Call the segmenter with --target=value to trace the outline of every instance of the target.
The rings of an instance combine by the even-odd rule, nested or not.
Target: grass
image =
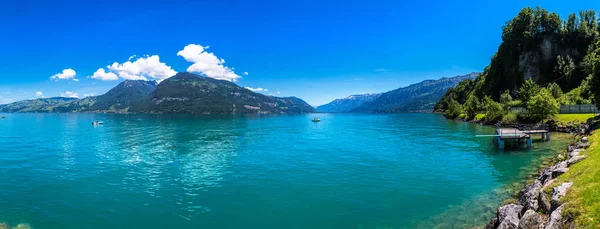
[[[585,122],[589,119],[595,116],[595,114],[556,114],[552,119],[557,122],[563,124],[570,124],[568,123],[576,124],[580,124],[581,122]]]
[[[480,113],[476,115],[473,120],[475,121],[479,121],[483,120],[486,116],[487,115],[483,114]]]
[[[564,214],[575,218],[575,222],[579,228],[600,228],[600,131],[596,131],[588,138],[591,142],[591,146],[583,152],[588,158],[570,167],[568,172],[559,177],[556,183],[557,185],[566,182],[573,182],[574,184],[562,201],[569,202],[565,207]]]

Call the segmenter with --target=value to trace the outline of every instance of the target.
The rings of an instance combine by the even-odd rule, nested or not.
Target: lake
[[[570,139],[569,135],[553,133],[551,142],[534,142],[533,149],[497,151],[490,138],[475,138],[476,134],[493,134],[493,127],[445,120],[440,114],[335,114],[267,116],[110,115],[106,114],[3,114],[8,118],[0,120],[0,219],[13,225],[25,222],[35,228],[433,228],[459,228],[485,225],[494,215],[497,207],[521,187],[540,162],[555,155],[555,150],[564,149]],[[94,120],[104,121],[104,126],[92,126]],[[310,122],[315,115],[322,119],[320,123]]]

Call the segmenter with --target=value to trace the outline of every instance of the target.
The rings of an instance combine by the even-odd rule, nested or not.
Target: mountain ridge
[[[314,108],[301,99],[294,97],[279,97],[269,96],[253,92],[230,81],[220,80],[185,72],[180,73],[157,84],[156,81],[127,80],[120,83],[103,95],[83,98],[84,99],[64,98],[47,101],[43,99],[26,100],[0,106],[0,112],[74,113],[79,112],[104,113],[144,113],[161,114],[166,113],[205,114],[285,114],[308,113],[314,112]]]

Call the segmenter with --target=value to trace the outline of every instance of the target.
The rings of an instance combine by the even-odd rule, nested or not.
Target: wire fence
[[[593,104],[581,104],[577,105],[561,105],[559,113],[564,114],[575,114],[594,113],[598,113],[598,111],[597,107]]]
[[[591,114],[600,113],[597,108],[594,104],[580,104],[576,105],[561,105],[559,112],[561,114]],[[514,107],[509,109],[511,110],[509,111],[516,113],[523,114],[527,114],[529,113],[526,108],[520,107]]]

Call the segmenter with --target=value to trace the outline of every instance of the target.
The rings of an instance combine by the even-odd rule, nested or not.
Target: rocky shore
[[[537,179],[532,183],[527,184],[519,193],[517,202],[499,207],[495,218],[490,221],[484,228],[488,229],[526,228],[547,229],[577,228],[572,218],[563,216],[562,212],[565,204],[562,200],[573,184],[569,182],[558,184],[556,182],[556,178],[568,171],[570,166],[585,159],[585,157],[580,153],[589,147],[589,143],[587,137],[590,125],[586,124],[575,128],[563,128],[564,132],[576,133],[582,136],[579,141],[569,146],[567,153],[559,154],[557,158],[558,163],[552,166],[547,167],[541,170]]]

